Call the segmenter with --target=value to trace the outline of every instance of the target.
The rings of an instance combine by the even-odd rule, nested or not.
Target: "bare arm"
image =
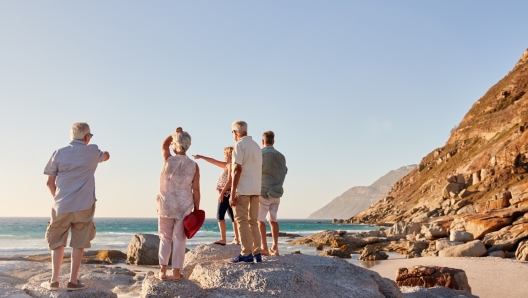
[[[110,156],[109,152],[105,151],[104,150],[103,157],[103,162],[109,160]]]
[[[234,207],[236,206],[236,202],[235,199],[237,187],[239,182],[242,170],[242,166],[240,164],[236,163],[234,163],[234,175],[232,179],[231,195],[230,202],[230,206]]]
[[[222,203],[224,197],[226,192],[230,189],[231,189],[232,178],[231,171],[231,167],[229,163],[227,167],[228,175],[228,180],[221,191],[218,199],[218,203]]]
[[[223,161],[221,161],[208,157],[200,155],[193,155],[194,159],[202,159],[210,163],[219,167],[224,168],[227,164],[227,162]]]
[[[200,184],[199,179],[200,181],[200,176],[199,167],[197,163],[196,166],[196,170],[192,183],[193,196],[194,206],[194,211],[199,210],[200,202],[200,197],[201,199],[200,192]]]
[[[46,184],[50,191],[53,197],[55,197],[56,193],[56,177],[58,176],[48,176],[48,180],[47,180]]]
[[[170,135],[163,141],[162,146],[162,156],[163,162],[166,162],[169,157],[171,156],[170,149],[170,145],[172,141],[172,135]]]

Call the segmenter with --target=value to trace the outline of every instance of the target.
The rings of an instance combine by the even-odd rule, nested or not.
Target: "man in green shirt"
[[[265,131],[262,137],[262,175],[261,194],[259,200],[259,211],[258,220],[261,237],[262,248],[261,255],[279,255],[278,244],[279,226],[277,220],[277,213],[281,198],[283,194],[283,185],[287,171],[285,156],[273,147],[275,134],[271,131]],[[265,222],[266,218],[270,224],[273,241],[272,247],[268,250],[266,235],[266,227]]]

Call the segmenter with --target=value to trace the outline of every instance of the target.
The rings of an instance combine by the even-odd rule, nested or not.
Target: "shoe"
[[[41,287],[51,291],[55,291],[59,290],[59,281],[51,283],[51,279],[45,282],[41,283]]]
[[[232,263],[243,263],[241,262],[249,263],[253,263],[253,255],[251,254],[247,255],[249,256],[244,256],[240,254],[239,256],[234,258],[229,261]]]
[[[77,279],[77,284],[74,284],[70,282],[68,282],[67,286],[67,290],[69,291],[73,291],[82,290],[87,288],[87,286],[78,280]]]
[[[259,263],[262,262],[262,257],[261,253],[257,253],[259,254],[256,254],[253,256],[255,260],[255,262]]]

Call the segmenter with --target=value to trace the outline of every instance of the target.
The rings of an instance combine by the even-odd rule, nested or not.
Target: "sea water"
[[[0,256],[21,256],[48,253],[47,244],[44,237],[49,218],[28,218],[4,217],[0,220]],[[92,242],[92,247],[88,250],[100,250],[107,249],[125,251],[130,241],[134,235],[139,233],[158,234],[157,218],[96,218],[95,222],[97,233],[95,238]],[[329,220],[295,219],[279,219],[280,232],[305,236],[311,235],[318,232],[328,230],[341,230],[349,232],[354,232],[374,230],[375,226],[364,225],[334,224]],[[201,244],[212,243],[220,238],[219,228],[216,219],[206,219],[204,224],[197,234],[191,239],[187,239],[187,247],[191,249]],[[306,254],[316,254],[313,247],[291,245],[286,242],[292,238],[279,237],[279,249],[282,254],[298,250]],[[227,242],[232,242],[234,234],[230,220],[226,220],[227,230]],[[271,245],[271,238],[268,236],[268,245]],[[268,224],[266,231],[270,232]]]

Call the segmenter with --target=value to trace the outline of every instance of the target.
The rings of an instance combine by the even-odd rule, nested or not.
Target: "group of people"
[[[236,145],[223,148],[225,162],[195,154],[194,159],[202,159],[223,168],[216,187],[219,194],[217,216],[221,237],[215,244],[226,245],[226,235],[225,212],[232,218],[235,237],[232,243],[241,245],[241,253],[229,261],[233,263],[262,262],[262,255],[279,255],[278,244],[279,226],[277,220],[277,213],[287,169],[284,156],[274,148],[274,133],[266,130],[262,137],[262,149],[247,133],[247,123],[243,121],[234,121],[231,126]],[[59,290],[59,275],[69,231],[71,230],[70,248],[72,246],[70,278],[66,286],[67,290],[81,290],[86,288],[85,284],[78,280],[78,274],[85,247],[89,248],[95,236],[94,216],[96,199],[94,173],[99,163],[109,160],[110,156],[108,152],[99,150],[97,145],[89,144],[93,136],[87,123],[74,123],[70,133],[71,141],[69,145],[54,152],[44,170],[44,174],[48,175],[47,185],[55,201],[45,237],[52,256],[52,277],[41,286],[49,290]],[[184,218],[200,208],[200,170],[198,164],[186,155],[191,143],[191,136],[179,126],[174,133],[165,138],[162,144],[163,168],[160,177],[160,186],[157,198],[158,228],[160,241],[158,258],[160,266],[159,279],[179,281],[183,278],[181,271],[184,262],[186,239],[184,231]],[[270,223],[273,241],[271,248],[267,248],[265,219]],[[172,270],[170,277],[166,273],[171,260]]]

